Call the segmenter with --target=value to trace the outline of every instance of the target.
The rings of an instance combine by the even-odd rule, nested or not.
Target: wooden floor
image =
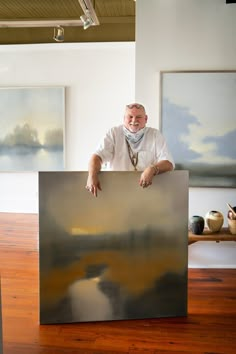
[[[189,269],[188,302],[188,316],[181,318],[172,318],[89,323],[54,325],[39,325],[38,308],[38,216],[34,214],[16,214],[0,213],[0,267],[2,290],[3,354],[56,354],[125,353],[133,354],[150,353],[175,353],[236,354],[236,270],[230,269]]]

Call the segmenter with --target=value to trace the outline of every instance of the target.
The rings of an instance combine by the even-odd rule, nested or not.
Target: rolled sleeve
[[[165,139],[163,135],[159,132],[157,139],[156,150],[156,154],[157,160],[156,162],[164,160],[167,160],[172,163],[174,170],[175,166],[174,160],[172,156],[172,155],[169,150]]]
[[[103,163],[105,163],[109,162],[113,159],[114,153],[114,138],[112,133],[112,129],[107,132],[107,133],[100,141],[94,153],[101,157]]]

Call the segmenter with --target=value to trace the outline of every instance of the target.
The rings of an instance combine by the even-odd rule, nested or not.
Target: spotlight
[[[64,40],[64,28],[60,27],[62,26],[58,26],[54,28],[54,34],[53,39],[58,42],[63,42]]]
[[[81,17],[80,15],[81,22],[82,20],[84,30],[85,30],[91,26],[92,25],[94,25],[94,23],[92,19],[88,16],[86,15],[82,15]]]

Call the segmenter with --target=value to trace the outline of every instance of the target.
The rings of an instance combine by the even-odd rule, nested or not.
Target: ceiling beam
[[[15,28],[44,27],[52,27],[60,25],[63,26],[83,26],[83,22],[80,20],[75,20],[61,19],[55,20],[18,20],[4,21],[0,21],[0,28]]]
[[[83,16],[80,16],[80,19],[55,19],[51,20],[47,19],[47,20],[43,19],[31,20],[0,20],[0,28],[14,28],[43,27],[66,26],[84,26]],[[83,11],[86,18],[91,19],[91,21],[90,25],[91,25],[95,26],[100,24],[95,11],[91,2],[91,0],[78,0],[79,3]]]
[[[110,16],[104,17],[106,16],[101,16],[103,17],[99,17],[100,23],[107,24],[113,24],[118,23],[122,24],[123,23],[127,23],[134,24],[135,22],[135,16],[118,16],[114,17]]]

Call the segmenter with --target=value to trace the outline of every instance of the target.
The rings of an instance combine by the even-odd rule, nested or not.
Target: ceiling
[[[102,42],[125,41],[135,41],[135,1],[131,0],[91,0],[94,9],[100,24],[96,26],[92,26],[85,30],[82,26],[64,27],[64,34],[65,38],[64,42]],[[78,0],[0,0],[0,21],[33,20],[58,20],[58,25],[60,25],[60,20],[78,20],[84,13]],[[6,28],[0,28],[0,44],[22,44],[45,43],[55,43],[53,37],[54,31],[54,27]]]

